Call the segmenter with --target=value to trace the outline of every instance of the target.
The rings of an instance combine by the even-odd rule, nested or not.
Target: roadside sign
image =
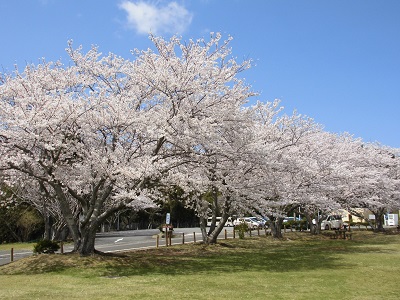
[[[170,224],[170,213],[167,213],[166,216],[166,224]]]

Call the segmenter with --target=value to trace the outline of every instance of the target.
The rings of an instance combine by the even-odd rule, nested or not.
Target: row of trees
[[[29,240],[40,238],[42,236],[43,220],[38,211],[28,203],[21,203],[18,201],[13,201],[12,192],[6,186],[0,185],[0,244],[2,241],[21,242],[25,242]]]
[[[0,243],[27,242],[42,239],[61,241],[65,241],[68,237],[68,228],[59,216],[52,214],[53,208],[43,199],[42,205],[38,205],[27,198],[26,200],[19,197],[17,187],[10,188],[2,185],[0,195]],[[199,222],[194,211],[186,208],[183,203],[173,195],[166,195],[157,207],[148,208],[139,210],[126,209],[109,216],[99,229],[101,231],[123,230],[161,228],[165,221],[166,213],[169,213],[174,227],[199,227]]]
[[[376,144],[368,144],[347,134],[328,133],[311,119],[296,112],[289,115],[284,113],[278,101],[251,105],[247,102],[256,95],[238,74],[250,67],[250,61],[238,62],[231,57],[230,38],[224,42],[219,34],[212,34],[210,39],[184,42],[175,37],[168,41],[158,37],[150,36],[156,50],[132,51],[133,60],[124,59],[113,54],[103,55],[94,47],[85,54],[81,48],[74,49],[70,41],[67,51],[72,62],[66,67],[60,62],[44,62],[36,66],[28,65],[23,72],[2,75],[0,89],[0,170],[6,185],[13,188],[15,194],[36,206],[44,215],[49,214],[61,225],[67,225],[76,251],[82,254],[94,253],[95,232],[108,217],[127,208],[136,209],[155,207],[179,190],[179,200],[200,217],[204,242],[213,243],[222,229],[223,222],[206,232],[205,223],[208,216],[222,216],[224,222],[230,215],[249,212],[270,218],[274,236],[279,236],[282,217],[300,207],[309,220],[340,207],[351,211],[355,208],[367,207],[379,218],[387,211],[399,207],[399,150]]]

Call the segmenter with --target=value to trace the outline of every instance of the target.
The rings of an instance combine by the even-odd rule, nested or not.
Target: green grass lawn
[[[12,243],[8,244],[0,244],[0,250],[10,251],[12,247],[15,250],[30,250],[30,252],[33,248],[35,243]]]
[[[0,299],[191,299],[364,299],[398,299],[400,292],[398,285],[400,281],[400,235],[377,234],[367,231],[353,233],[353,240],[333,240],[323,236],[314,237],[307,233],[286,232],[284,240],[276,240],[265,236],[242,239],[220,240],[220,244],[207,246],[199,244],[191,244],[130,252],[123,255],[80,257],[74,254],[38,255],[0,267]]]

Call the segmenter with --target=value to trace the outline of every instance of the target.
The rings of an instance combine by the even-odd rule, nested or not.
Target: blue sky
[[[98,45],[103,53],[113,52],[125,58],[131,58],[130,50],[134,48],[145,49],[151,46],[147,33],[151,31],[167,39],[175,33],[185,39],[207,38],[210,32],[221,32],[225,38],[230,35],[234,38],[232,45],[233,55],[239,60],[251,58],[255,65],[249,70],[241,74],[255,90],[261,93],[258,99],[269,102],[278,97],[288,114],[294,109],[313,118],[331,132],[348,132],[369,142],[377,141],[385,145],[400,148],[400,1],[394,0],[177,0],[128,1],[116,0],[10,0],[0,2],[0,71],[12,71],[15,63],[22,69],[27,62],[37,64],[42,57],[48,61],[61,59],[67,63],[65,50],[68,39],[73,39],[76,47],[82,45],[84,50],[88,50],[92,44]]]

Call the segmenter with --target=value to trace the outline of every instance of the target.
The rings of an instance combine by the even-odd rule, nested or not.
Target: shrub
[[[36,244],[35,243],[33,252],[39,254],[44,253],[48,254],[52,254],[60,249],[60,247],[57,242],[45,239],[40,241]]]
[[[246,225],[248,224],[243,222],[243,223],[238,224],[240,225],[235,226],[235,230],[237,230],[239,235],[239,239],[244,239],[245,235],[245,234],[249,229],[248,225]]]
[[[302,230],[307,230],[308,228],[308,222],[306,218],[304,218],[300,220],[299,223],[299,229]]]
[[[297,221],[294,220],[290,220],[286,222],[283,222],[281,228],[283,229],[284,227],[289,228],[296,228],[297,224]]]

